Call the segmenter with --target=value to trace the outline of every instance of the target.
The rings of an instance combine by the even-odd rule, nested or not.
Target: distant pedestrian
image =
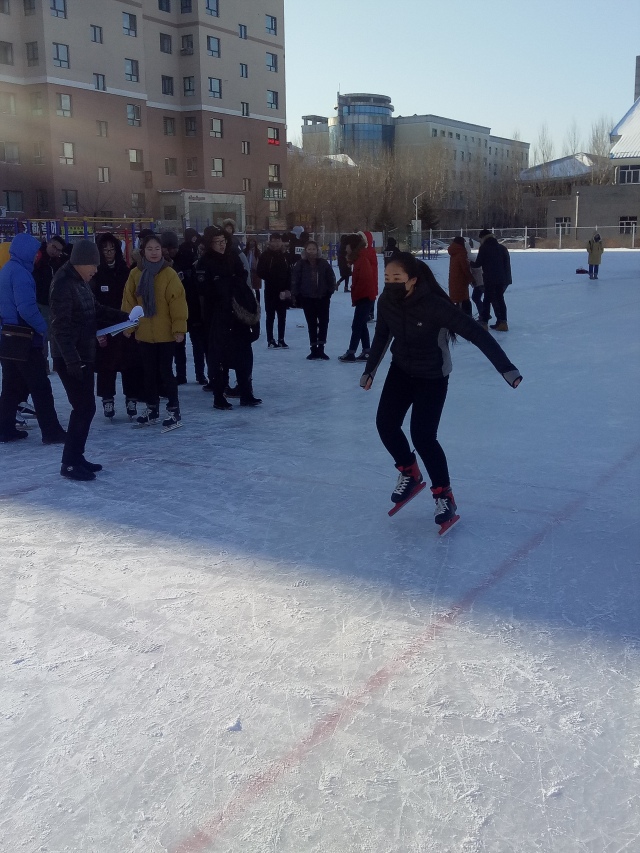
[[[455,236],[447,250],[450,257],[448,284],[450,300],[467,315],[472,316],[472,306],[469,297],[469,285],[473,283],[473,277],[470,267],[465,242],[463,236]]]
[[[592,238],[588,241],[587,245],[589,269],[589,278],[592,280],[597,280],[598,276],[599,266],[601,262],[604,249],[600,234],[596,232]]]
[[[505,246],[499,243],[491,231],[484,228],[478,235],[481,243],[476,259],[471,263],[471,267],[482,267],[485,292],[482,310],[479,321],[485,329],[489,328],[489,322],[492,306],[496,319],[496,323],[491,325],[492,330],[503,332],[508,331],[507,310],[504,295],[507,288],[512,282],[509,253]]]
[[[291,303],[291,289],[290,276],[291,272],[290,259],[281,234],[274,231],[270,236],[267,247],[259,259],[256,269],[256,274],[265,282],[265,297],[266,329],[268,348],[273,349],[277,348],[288,349],[285,338],[287,310]],[[277,315],[277,341],[274,337],[274,323]]]
[[[370,338],[367,323],[377,295],[377,278],[374,274],[372,266],[366,252],[367,246],[365,238],[360,234],[351,234],[348,239],[346,245],[346,261],[352,265],[352,276],[351,299],[354,310],[352,325],[352,333],[347,351],[338,359],[343,362],[366,361],[369,355],[370,345]],[[356,357],[357,345],[361,343],[361,353]]]
[[[384,261],[385,266],[392,260],[400,254],[400,249],[398,248],[396,239],[392,237],[389,237],[383,253]]]
[[[67,260],[69,256],[65,253],[66,245],[64,239],[59,235],[53,235],[50,239],[42,243],[34,264],[33,274],[36,284],[36,297],[38,308],[49,326],[49,294],[51,283],[55,274]],[[44,337],[44,355],[48,363],[48,336]]]
[[[340,286],[344,281],[344,292],[346,293],[350,291],[349,284],[351,276],[351,268],[346,257],[346,251],[347,241],[350,235],[341,235],[337,251],[337,262],[340,275],[340,278],[337,283],[337,290]]]
[[[319,247],[315,241],[309,240],[306,245],[304,255],[293,268],[291,293],[296,303],[303,309],[307,323],[310,345],[310,353],[306,358],[310,360],[328,360],[329,356],[325,353],[331,298],[336,289],[336,279],[331,265],[319,255]]]

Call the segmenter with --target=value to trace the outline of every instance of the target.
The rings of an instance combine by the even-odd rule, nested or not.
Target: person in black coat
[[[325,349],[329,320],[330,300],[336,288],[336,279],[332,268],[328,261],[320,257],[318,244],[310,239],[305,248],[305,253],[292,270],[292,284],[291,289],[292,297],[303,310],[307,324],[311,351],[306,359],[313,360],[328,360],[329,356],[325,353]]]
[[[208,333],[208,365],[212,375],[211,384],[214,396],[213,405],[216,410],[228,410],[233,408],[223,394],[228,386],[229,370],[234,369],[236,374],[241,406],[258,406],[262,401],[254,396],[252,382],[253,360],[252,343],[259,333],[259,308],[252,287],[248,284],[245,268],[235,252],[227,250],[227,238],[221,229],[210,226],[203,232],[207,248],[204,255],[196,262],[195,272],[201,303],[203,321]]]
[[[337,260],[340,278],[337,282],[337,289],[339,289],[341,283],[344,281],[344,293],[350,292],[349,283],[351,275],[351,267],[347,260],[347,246],[351,235],[341,235],[337,251]]]
[[[452,368],[448,343],[457,333],[477,346],[512,387],[517,388],[522,377],[492,336],[477,323],[457,308],[438,284],[428,266],[407,253],[402,253],[385,268],[385,288],[378,301],[378,314],[375,335],[360,386],[369,390],[387,349],[391,348],[392,360],[379,402],[376,423],[381,440],[393,458],[400,475],[391,499],[395,503],[403,503],[422,487],[423,476],[402,428],[407,411],[412,408],[410,427],[413,444],[423,461],[432,484],[431,490],[436,502],[436,523],[442,525],[455,521],[456,506],[452,492],[446,456],[437,439],[437,432],[447,393],[449,375]]]
[[[66,252],[66,245],[64,239],[59,235],[54,235],[48,241],[43,241],[35,260],[33,274],[36,286],[36,303],[48,326],[49,322],[49,291],[54,275],[63,264],[67,261],[69,256]],[[48,336],[45,336],[43,350],[45,357],[48,361]]]
[[[89,283],[96,273],[100,260],[99,250],[93,241],[81,240],[74,244],[70,259],[54,276],[50,291],[51,347],[54,364],[72,407],[62,457],[61,476],[76,480],[94,480],[96,471],[103,469],[101,465],[87,461],[84,456],[86,441],[96,409],[94,391],[94,366],[96,355],[96,333],[99,328],[128,320],[126,313],[95,301]]]
[[[115,416],[115,401],[117,372],[121,373],[127,415],[133,420],[137,413],[137,403],[143,396],[143,379],[142,366],[135,339],[119,335],[108,338],[96,349],[95,369],[97,377],[97,396],[102,399],[104,416],[110,419]],[[96,274],[90,282],[91,290],[97,302],[114,309],[120,309],[125,285],[129,275],[129,268],[123,256],[120,240],[113,233],[103,233],[98,239],[96,244],[100,253],[100,261]]]
[[[389,237],[383,253],[384,261],[385,266],[392,260],[401,254],[400,250],[397,245],[397,242],[395,238]]]
[[[259,258],[256,273],[265,283],[265,296],[266,328],[268,348],[289,348],[284,339],[287,313],[291,298],[290,283],[291,268],[288,251],[286,251],[281,234],[274,232],[270,236],[266,249]],[[278,339],[276,343],[273,332],[276,315],[278,323]]]
[[[480,322],[487,330],[492,306],[496,317],[496,323],[490,327],[497,331],[508,331],[507,310],[504,295],[506,289],[512,282],[510,259],[509,253],[506,247],[499,243],[490,230],[484,229],[479,234],[481,245],[475,260],[469,265],[473,268],[482,268],[485,293],[482,311],[480,315]]]

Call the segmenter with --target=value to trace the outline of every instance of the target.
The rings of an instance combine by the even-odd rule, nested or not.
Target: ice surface
[[[361,367],[336,361],[349,342],[350,296],[333,296],[327,362],[309,362],[302,312],[288,312],[288,351],[267,351],[264,335],[256,345],[255,389],[264,406],[219,413],[195,383],[180,388],[184,429],[161,436],[158,428],[131,430],[120,395],[114,424],[96,415],[86,455],[106,466],[95,483],[74,483],[59,477],[59,448],[42,446],[36,428],[25,442],[0,447],[2,651],[0,702],[0,849],[16,853],[268,853],[512,853],[615,853],[640,850],[640,605],[638,352],[640,253],[606,251],[598,283],[574,274],[584,252],[512,252],[514,284],[507,293],[511,331],[498,337],[525,380],[514,392],[475,348],[462,340],[456,347],[449,395],[440,431],[462,520],[444,540],[438,538],[428,491],[392,519],[386,517],[397,473],[375,433],[375,411],[385,369],[368,394],[357,387]],[[54,390],[64,422],[69,408],[54,375]],[[432,263],[440,282],[446,282],[447,258]]]

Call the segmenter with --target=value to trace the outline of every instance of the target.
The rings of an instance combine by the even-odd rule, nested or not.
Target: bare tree
[[[537,139],[533,147],[533,164],[536,165],[546,163],[554,159],[555,153],[554,144],[549,132],[548,125],[544,122],[540,128]]]
[[[583,149],[581,136],[577,121],[574,117],[566,132],[563,143],[562,156],[569,156],[581,152]]]
[[[613,168],[609,159],[609,155],[611,147],[610,132],[615,123],[611,117],[606,116],[602,116],[592,123],[589,141],[589,153],[596,156],[597,160],[592,172],[592,182],[598,184],[607,184],[611,182],[613,177]]]

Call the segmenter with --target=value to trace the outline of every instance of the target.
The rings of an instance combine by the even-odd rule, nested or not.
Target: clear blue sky
[[[616,123],[633,103],[636,54],[640,55],[640,0],[415,0],[317,0],[313,5],[297,0],[285,0],[288,139],[299,139],[302,114],[334,115],[336,92],[372,92],[391,96],[396,116],[431,113],[492,127],[493,134],[510,137],[517,128],[523,140],[534,144],[543,121],[547,123],[558,157],[569,125],[576,119],[586,146],[592,122],[609,115]]]

